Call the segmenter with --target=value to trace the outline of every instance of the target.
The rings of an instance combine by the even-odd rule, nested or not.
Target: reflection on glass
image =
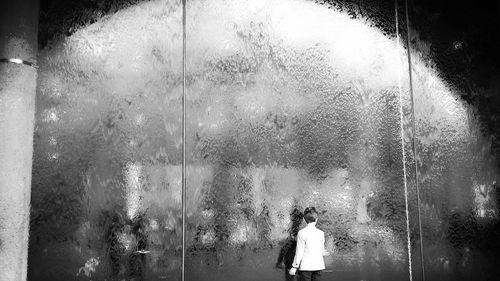
[[[70,1],[48,9],[42,4],[42,11],[50,14],[55,10],[64,13],[47,20],[56,22],[61,17],[68,21],[63,24],[72,26],[69,36],[51,40],[40,53],[34,164],[28,280],[178,280],[180,276],[181,255],[180,198],[181,151],[180,106],[182,71],[181,55],[182,51],[180,1],[133,1],[135,5],[103,1],[95,14],[87,15],[84,8],[94,7],[90,4],[73,10],[64,8],[75,4]],[[89,22],[82,25],[78,18],[93,18]],[[41,29],[42,35],[52,31]],[[41,24],[47,28],[53,22]]]
[[[411,7],[412,28],[418,31],[413,33],[412,62],[415,102],[416,132],[421,203],[424,256],[427,280],[497,280],[500,273],[497,260],[500,255],[500,222],[498,217],[499,197],[497,184],[499,175],[498,166],[498,105],[497,101],[498,82],[498,33],[493,32],[496,26],[491,24],[491,20],[498,21],[497,7],[494,3],[460,3],[444,8],[437,3],[413,3]],[[435,18],[428,20],[431,11]],[[444,9],[450,18],[443,16]]]
[[[188,217],[187,280],[274,280],[287,279],[282,271],[275,268],[278,260],[284,261],[284,250],[293,240],[293,234],[299,226],[292,214],[311,205],[321,211],[319,227],[325,231],[327,251],[335,253],[326,259],[325,279],[381,280],[408,277],[407,239],[402,150],[401,131],[401,106],[408,108],[407,92],[401,102],[399,91],[408,87],[408,78],[397,74],[405,58],[396,41],[365,22],[355,20],[343,13],[315,3],[303,1],[188,1],[187,14],[187,74],[188,122],[187,127],[188,161]],[[386,16],[394,16],[394,5]]]
[[[179,280],[182,250],[186,252],[187,280],[238,280],[287,279],[277,263],[288,263],[295,233],[304,225],[299,214],[306,206],[315,206],[320,212],[320,228],[326,232],[326,249],[333,254],[326,259],[325,279],[368,280],[406,279],[408,275],[407,222],[403,149],[410,141],[404,130],[408,125],[408,78],[401,74],[406,59],[394,31],[394,7],[380,7],[381,17],[368,18],[369,5],[362,8],[336,2],[331,5],[289,0],[188,1],[187,14],[187,147],[187,249],[181,247],[181,149],[182,45],[180,1],[143,1],[74,29],[71,35],[52,42],[41,51],[39,93],[35,147],[29,280]],[[435,75],[428,75],[427,83],[440,83]],[[462,122],[451,118],[428,122]],[[438,102],[454,103],[448,96]],[[447,110],[461,110],[452,106],[438,109]]]

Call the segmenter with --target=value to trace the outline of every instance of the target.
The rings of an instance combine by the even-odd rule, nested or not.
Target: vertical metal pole
[[[182,0],[182,80],[183,78],[182,85],[182,256],[181,281],[185,281],[185,267],[186,245],[186,178],[186,0]]]
[[[422,230],[421,212],[420,191],[419,187],[418,166],[417,162],[418,156],[416,137],[415,110],[414,93],[412,80],[411,53],[410,31],[409,20],[409,15],[408,0],[405,0],[406,25],[407,33],[407,57],[408,61],[409,81],[410,93],[411,97],[412,117],[412,124],[413,144],[412,142],[415,165],[415,181],[417,204],[417,212],[419,232],[420,248],[420,255],[422,276],[422,280],[425,281],[424,249]]]
[[[407,240],[408,261],[409,277],[409,281],[413,281],[412,263],[411,242],[409,218],[409,207],[408,192],[406,166],[406,153],[404,139],[404,126],[403,99],[402,95],[401,74],[401,69],[398,63],[398,83],[400,106],[400,126],[401,134],[402,156],[403,167],[404,183],[405,207],[406,220]],[[400,52],[401,48],[400,43],[399,17],[398,6],[398,0],[394,0],[395,9],[396,31],[397,55],[398,62],[401,56]]]

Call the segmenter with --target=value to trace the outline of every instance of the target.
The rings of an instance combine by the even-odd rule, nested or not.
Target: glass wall
[[[384,5],[374,2],[356,5],[333,1],[329,3],[317,3],[310,1],[238,1],[210,0],[187,2],[186,72],[187,124],[187,215],[186,280],[287,280],[285,267],[288,254],[293,258],[293,236],[303,225],[300,214],[305,207],[314,206],[322,212],[317,226],[325,231],[327,250],[332,254],[326,257],[325,280],[395,280],[409,278],[408,237],[403,150],[402,127],[408,130],[409,96],[406,57],[396,30],[396,7],[394,2]]]
[[[327,252],[324,280],[471,280],[493,280],[499,248],[498,139],[496,96],[498,89],[498,7],[435,4],[421,1],[406,8],[405,1],[209,0],[187,0],[184,14],[181,0],[99,0],[77,1],[49,0],[41,2],[39,39],[40,43],[28,272],[28,280],[180,280],[183,263],[186,280],[287,280],[285,269],[293,252],[294,234],[305,225],[300,215],[306,206],[315,206],[320,212],[318,227],[325,232]],[[186,170],[186,202],[182,200],[184,166]],[[470,13],[470,24],[459,18]],[[186,123],[183,128],[183,100],[185,104]],[[453,15],[443,15],[452,6]],[[182,203],[187,207],[182,221]]]
[[[72,1],[42,2],[40,38],[44,45],[39,55],[39,72],[32,193],[31,228],[29,254],[29,280],[179,280],[181,261],[181,202],[182,128],[181,124],[182,70],[182,13],[180,1],[160,1],[111,3],[111,1]]]
[[[499,275],[500,239],[498,170],[499,148],[498,110],[500,59],[498,52],[500,48],[500,10],[497,1],[489,1],[478,3],[462,1],[416,1],[409,8],[410,36],[412,44],[412,69],[415,103],[418,174],[420,190],[426,280],[497,280]]]

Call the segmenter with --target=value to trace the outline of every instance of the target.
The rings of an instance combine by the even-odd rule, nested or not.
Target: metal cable
[[[182,257],[181,280],[185,281],[185,266],[186,244],[186,233],[185,235],[186,227],[186,0],[182,0],[182,208]]]
[[[413,142],[412,142],[415,166],[415,182],[417,205],[417,212],[419,232],[420,248],[421,269],[422,273],[422,281],[425,281],[424,251],[422,229],[420,198],[420,194],[418,172],[418,167],[417,158],[418,160],[416,137],[415,112],[414,99],[414,93],[412,80],[411,55],[410,29],[409,22],[409,15],[408,0],[405,0],[406,25],[407,33],[407,57],[408,61],[409,81],[409,88],[411,97],[412,117],[412,126]]]
[[[404,185],[405,207],[407,238],[408,261],[409,277],[409,281],[413,280],[412,264],[411,241],[409,218],[409,207],[407,179],[406,154],[404,139],[404,125],[403,100],[402,93],[401,72],[401,68],[398,63],[398,83],[400,106],[400,126],[401,134],[402,156],[403,167]],[[401,56],[400,51],[401,48],[400,43],[399,17],[398,6],[398,0],[394,0],[395,9],[396,31],[397,57],[399,61]]]

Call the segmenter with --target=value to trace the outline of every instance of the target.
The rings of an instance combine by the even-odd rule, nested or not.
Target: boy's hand
[[[292,276],[296,274],[297,268],[293,268],[293,266],[289,271],[289,275],[293,275]]]

